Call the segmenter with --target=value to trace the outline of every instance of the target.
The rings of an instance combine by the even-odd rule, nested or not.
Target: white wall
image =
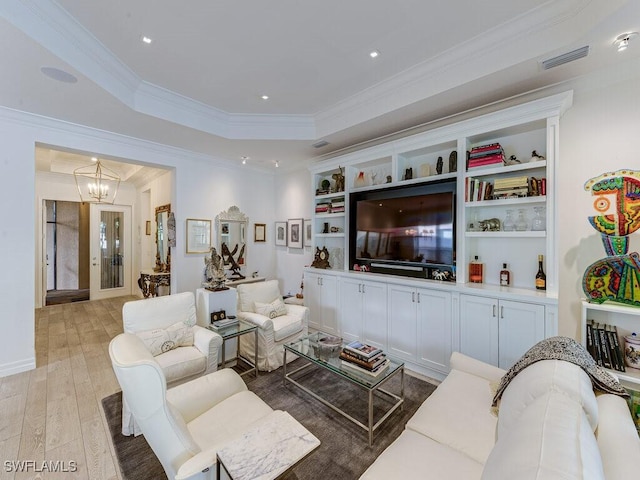
[[[312,206],[311,175],[306,167],[293,172],[288,172],[278,175],[276,182],[277,193],[276,198],[276,211],[279,217],[274,220],[285,222],[290,219],[298,218],[311,219]],[[311,247],[295,248],[275,246],[275,226],[272,222],[267,228],[267,240],[276,250],[276,276],[280,281],[280,290],[285,294],[289,293],[293,295],[300,292],[300,284],[304,267],[311,264],[313,260],[313,254]]]
[[[171,202],[177,223],[177,246],[172,257],[172,289],[177,292],[194,290],[200,285],[204,255],[186,255],[184,247],[186,218],[207,218],[214,220],[218,213],[235,204],[250,217],[250,232],[254,222],[272,224],[276,220],[274,204],[274,174],[247,168],[232,168],[212,157],[25,113],[0,107],[0,143],[3,147],[0,156],[0,166],[3,178],[7,179],[0,194],[3,205],[12,207],[2,209],[0,262],[4,267],[0,282],[2,294],[0,301],[0,329],[3,333],[0,345],[0,377],[35,367],[34,336],[34,311],[37,285],[42,285],[41,279],[36,280],[37,269],[34,261],[40,253],[36,247],[42,217],[36,215],[35,199],[47,194],[36,190],[35,171],[35,143],[65,148],[87,153],[124,159],[136,163],[143,163],[176,169],[175,190]],[[271,277],[275,276],[275,253],[265,244],[254,244],[252,235],[247,252],[247,263],[249,270],[259,270],[262,275]],[[76,200],[72,197],[59,200]]]
[[[606,256],[599,236],[588,222],[587,217],[595,214],[591,193],[584,190],[584,183],[590,178],[625,168],[640,171],[640,155],[638,137],[640,130],[640,84],[637,78],[582,93],[575,93],[573,107],[562,117],[560,128],[560,162],[558,170],[558,193],[560,228],[558,258],[560,262],[559,305],[559,334],[579,338],[580,301],[584,296],[581,283],[583,274],[589,265]],[[630,252],[640,252],[640,231],[631,236]]]

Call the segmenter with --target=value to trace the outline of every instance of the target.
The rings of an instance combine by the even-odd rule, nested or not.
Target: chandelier
[[[104,203],[113,204],[116,197],[121,179],[114,171],[102,165],[99,159],[94,157],[95,165],[90,165],[75,169],[73,173],[81,200],[82,202],[97,203]]]

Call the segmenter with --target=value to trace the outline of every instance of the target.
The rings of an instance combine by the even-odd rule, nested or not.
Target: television
[[[431,278],[434,271],[452,271],[454,267],[455,251],[455,219],[456,181],[447,180],[426,184],[350,193],[349,246],[351,268],[364,268],[374,272],[426,278]]]

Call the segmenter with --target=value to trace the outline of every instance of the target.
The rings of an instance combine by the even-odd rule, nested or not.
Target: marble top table
[[[286,471],[320,445],[320,441],[287,412],[277,410],[271,413],[257,425],[237,439],[229,443],[217,452],[217,478],[220,478],[220,467],[224,468],[232,480],[273,480]]]

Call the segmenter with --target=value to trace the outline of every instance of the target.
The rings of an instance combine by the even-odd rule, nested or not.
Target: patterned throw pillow
[[[181,346],[192,346],[194,338],[193,327],[186,325],[181,321],[166,328],[160,328],[144,331],[136,332],[136,334],[143,342],[153,356],[156,356]]]
[[[270,303],[266,303],[254,302],[254,308],[255,312],[260,314],[266,316],[271,319],[287,314],[287,309],[284,303],[281,298],[277,298],[277,299]]]

